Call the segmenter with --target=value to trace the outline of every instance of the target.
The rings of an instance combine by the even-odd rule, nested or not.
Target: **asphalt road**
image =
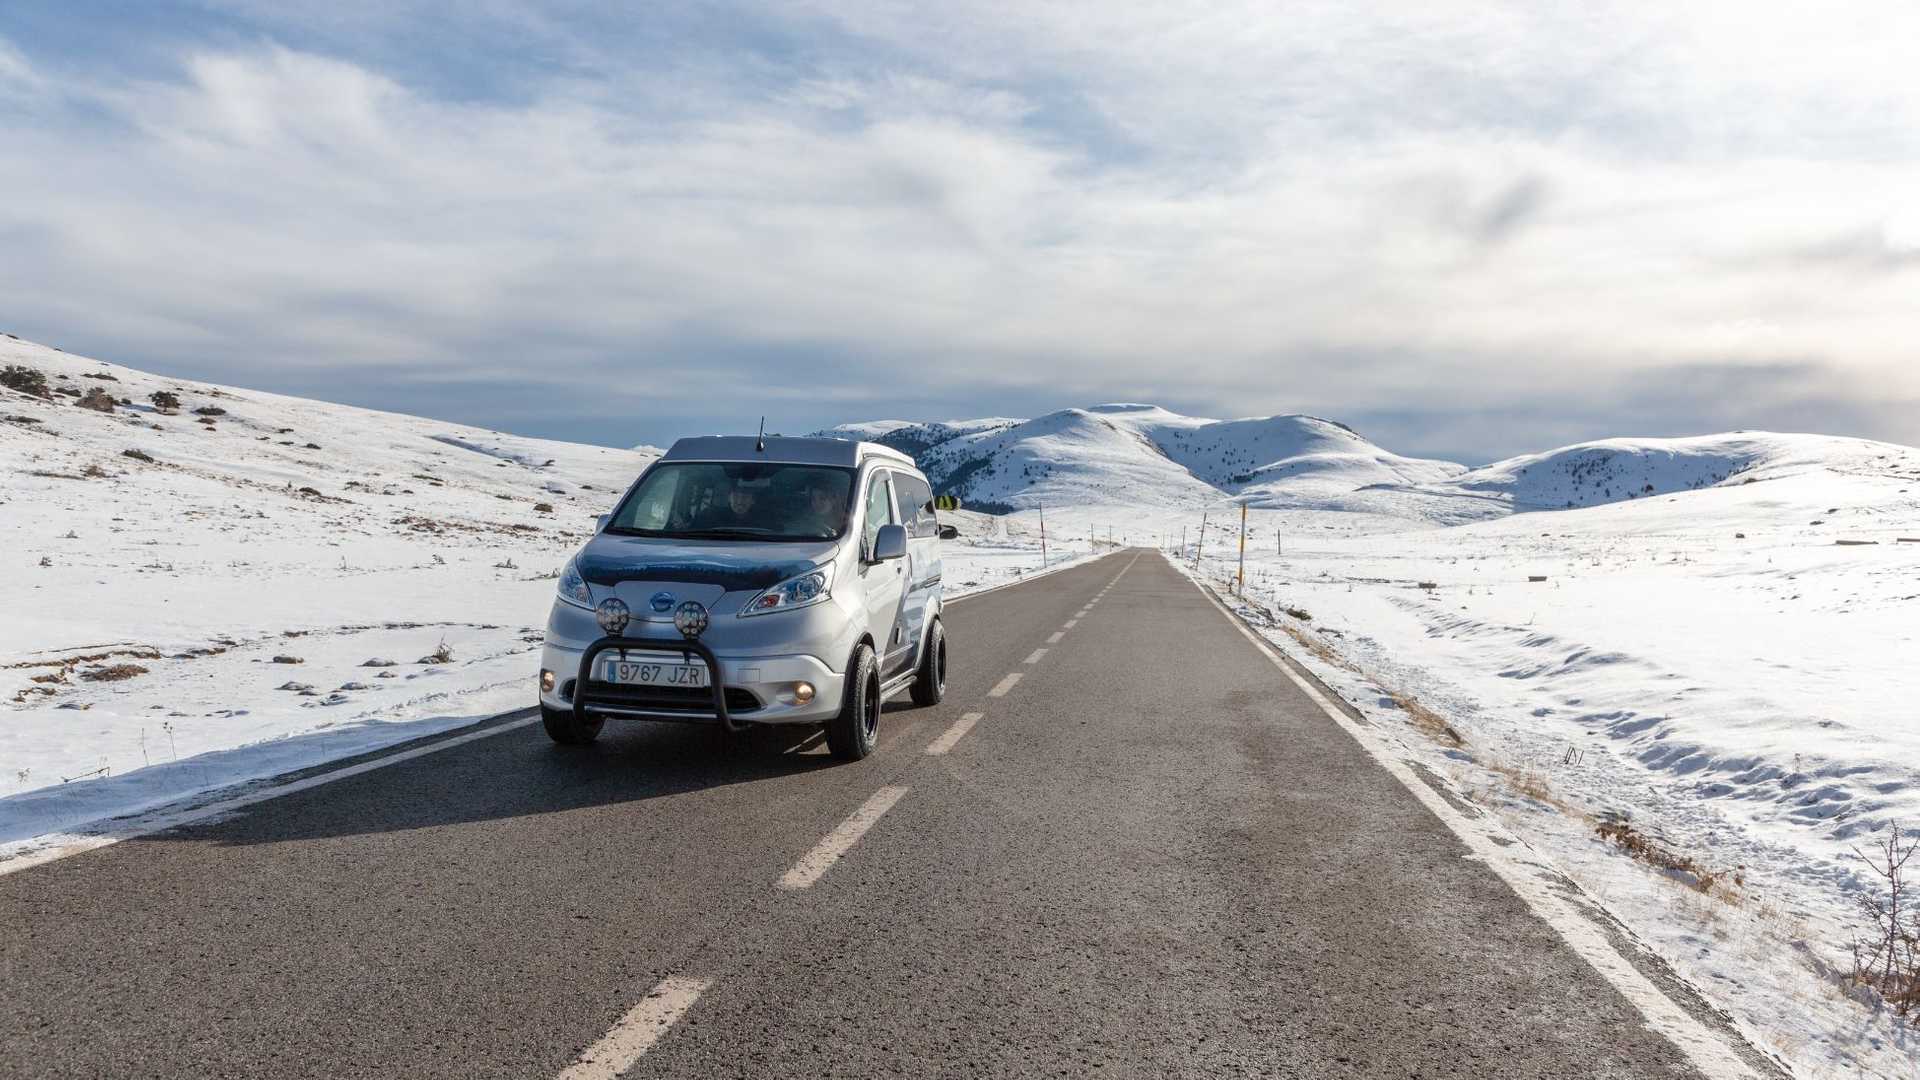
[[[590,749],[562,750],[531,725],[254,805],[227,816],[0,876],[0,1077],[597,1077],[841,1077],[906,1076],[1667,1077],[1699,1075],[1686,1058],[1411,793],[1319,708],[1197,589],[1152,552],[1127,552],[950,607],[951,685],[942,707],[891,706],[874,758],[836,766],[817,742],[764,736],[724,754],[710,730],[616,724]]]

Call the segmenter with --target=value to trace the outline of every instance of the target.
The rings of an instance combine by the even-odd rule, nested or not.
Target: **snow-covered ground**
[[[617,495],[656,454],[531,439],[411,417],[155,376],[0,337],[0,363],[38,368],[56,389],[105,391],[131,403],[98,413],[57,392],[52,402],[0,388],[0,710],[0,857],[84,824],[440,731],[531,703],[537,654],[557,571]],[[1000,584],[1041,568],[1038,537],[1025,525],[965,512],[949,516],[964,538],[948,545],[950,595]],[[1055,566],[1091,550],[1082,543],[1049,545]],[[178,395],[178,412],[163,415],[148,400],[158,390]]]

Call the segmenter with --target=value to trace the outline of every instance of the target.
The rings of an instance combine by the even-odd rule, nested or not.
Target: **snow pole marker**
[[[1237,590],[1240,596],[1244,597],[1245,560],[1247,527],[1247,504],[1243,501],[1240,505],[1241,513],[1241,522],[1239,544],[1239,564],[1237,574]]]

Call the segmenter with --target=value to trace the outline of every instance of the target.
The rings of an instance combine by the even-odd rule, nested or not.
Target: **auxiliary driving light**
[[[624,602],[617,598],[610,598],[601,602],[596,609],[596,617],[599,624],[606,633],[616,636],[621,635],[630,621],[630,610]]]
[[[540,678],[539,682],[541,691],[545,693],[550,693],[554,690],[556,683],[556,677],[553,671],[543,669],[540,673]]]
[[[804,705],[810,702],[815,697],[815,689],[812,684],[802,681],[795,684],[793,690],[793,696],[796,704]]]
[[[682,603],[675,609],[674,621],[676,628],[685,637],[689,639],[697,638],[707,629],[709,620],[707,609],[697,601],[688,600]]]

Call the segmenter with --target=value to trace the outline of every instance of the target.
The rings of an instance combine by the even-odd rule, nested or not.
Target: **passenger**
[[[846,516],[843,494],[829,483],[817,483],[810,490],[808,504],[801,517],[799,532],[803,535],[810,535],[827,538],[839,535]]]

